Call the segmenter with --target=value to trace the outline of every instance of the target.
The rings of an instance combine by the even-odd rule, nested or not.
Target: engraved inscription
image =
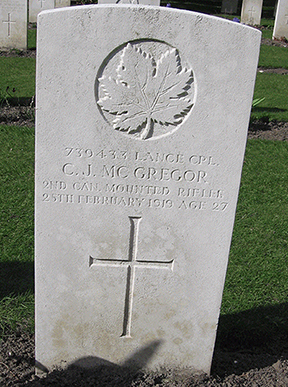
[[[113,58],[112,64],[105,59],[105,67],[100,73],[97,79],[98,90],[97,103],[103,115],[110,123],[114,129],[136,138],[144,140],[151,138],[157,138],[172,132],[179,127],[194,105],[195,93],[194,77],[192,69],[183,66],[178,50],[164,43],[153,41],[149,42],[129,42]],[[155,53],[155,45],[158,48]]]
[[[63,150],[63,163],[59,168],[60,175],[53,180],[49,179],[43,179],[43,190],[41,200],[46,203],[92,206],[96,207],[109,206],[127,208],[170,211],[176,209],[183,211],[206,211],[224,213],[229,206],[229,193],[222,187],[216,186],[214,182],[214,173],[220,166],[218,158],[205,153],[170,151],[162,152],[104,148],[93,149],[82,147],[65,146]]]
[[[112,259],[102,259],[89,257],[89,266],[109,266],[120,267],[127,266],[127,274],[126,289],[124,309],[123,330],[121,337],[131,337],[132,312],[135,281],[136,268],[167,269],[173,271],[174,259],[166,262],[164,261],[145,261],[137,259],[138,249],[139,228],[141,220],[141,217],[129,217],[130,223],[129,255],[128,260],[122,260],[118,258]]]

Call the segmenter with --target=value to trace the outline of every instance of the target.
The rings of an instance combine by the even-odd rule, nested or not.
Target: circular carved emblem
[[[162,137],[177,130],[191,111],[195,101],[195,83],[193,71],[180,56],[178,50],[165,43],[152,40],[140,40],[127,43],[113,51],[103,62],[99,70],[96,80],[96,98],[97,104],[104,118],[114,129],[134,138],[144,140]]]

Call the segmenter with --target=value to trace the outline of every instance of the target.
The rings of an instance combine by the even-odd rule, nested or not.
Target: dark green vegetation
[[[36,24],[30,24],[31,29],[30,27],[28,30],[28,49],[32,50],[36,49]]]
[[[35,94],[35,59],[26,57],[0,57],[0,107],[7,99],[10,104],[22,104],[31,99]]]
[[[283,68],[288,69],[288,51],[287,47],[279,47],[273,46],[261,45],[259,62],[259,66],[267,68]]]
[[[252,348],[264,347],[271,352],[280,350],[287,340],[288,332],[288,269],[287,262],[288,240],[288,142],[283,142],[256,140],[249,140],[247,146],[237,210],[229,262],[224,292],[218,336],[218,345],[233,350],[237,350],[246,346]]]
[[[34,180],[34,129],[0,125],[0,141],[1,145],[0,160],[1,169],[0,180],[0,214],[1,219],[0,238],[1,253],[0,262],[0,334],[16,327],[17,322],[22,323],[27,320],[28,326],[33,326],[33,308],[34,298],[33,271],[34,240],[33,236]]]
[[[284,75],[275,74],[271,73],[258,73],[257,75],[255,91],[254,94],[254,98],[265,98],[260,104],[253,108],[251,116],[252,120],[255,119],[262,119],[265,121],[273,120],[282,121],[288,121],[288,74]]]
[[[222,308],[223,314],[239,312],[261,306],[273,305],[287,301],[288,291],[288,268],[287,264],[288,234],[288,142],[283,142],[256,140],[249,140],[247,145],[238,204],[229,264]]]

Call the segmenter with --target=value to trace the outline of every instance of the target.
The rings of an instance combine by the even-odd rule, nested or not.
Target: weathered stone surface
[[[288,1],[286,0],[279,0],[277,6],[277,8],[275,20],[273,34],[273,39],[284,39],[282,38],[288,39]]]
[[[241,23],[242,23],[250,25],[260,25],[261,19],[262,10],[263,0],[243,0],[241,12]]]
[[[1,0],[0,7],[0,48],[17,49],[27,49],[27,0]]]
[[[37,21],[37,17],[40,12],[44,10],[53,9],[54,9],[55,5],[54,0],[29,0],[29,22],[36,23]]]
[[[151,369],[159,367],[187,367],[209,373],[233,226],[257,66],[261,33],[255,29],[222,19],[191,12],[162,7],[97,5],[42,12],[39,16],[37,57],[36,232],[36,360],[44,367],[74,363],[90,366],[99,363],[144,366]]]

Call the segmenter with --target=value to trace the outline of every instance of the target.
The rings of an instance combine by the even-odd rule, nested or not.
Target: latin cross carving
[[[47,0],[38,0],[41,4],[41,8],[43,8],[43,3]]]
[[[89,257],[89,266],[109,266],[119,268],[127,267],[127,274],[126,289],[124,309],[123,330],[121,337],[131,337],[132,310],[133,304],[133,298],[135,282],[136,269],[166,269],[173,271],[174,259],[167,261],[146,261],[138,259],[138,244],[139,228],[141,220],[141,217],[129,217],[130,223],[130,229],[129,252],[128,259],[124,260],[120,258],[97,258]]]
[[[251,6],[253,7],[249,10],[248,11],[250,14],[250,23],[253,23],[254,21],[254,16],[253,15],[256,11],[254,6]]]
[[[3,20],[2,22],[6,24],[7,24],[8,29],[7,32],[7,36],[10,37],[11,35],[11,27],[12,23],[16,23],[16,22],[11,20],[11,13],[8,13],[7,18],[7,20],[5,21]]]

